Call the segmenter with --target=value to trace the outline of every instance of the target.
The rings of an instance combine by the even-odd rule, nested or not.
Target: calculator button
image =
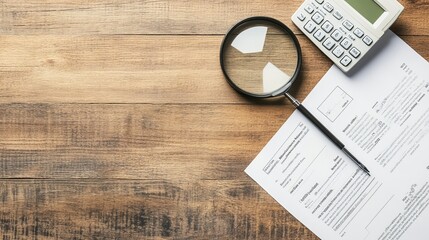
[[[342,15],[342,14],[337,11],[336,10],[333,14],[333,15],[336,19],[341,20],[343,16]]]
[[[323,7],[326,11],[331,12],[332,12],[334,8],[331,4],[327,3],[325,3]]]
[[[332,38],[336,41],[340,41],[343,36],[343,35],[337,28],[331,35]]]
[[[356,28],[353,33],[355,33],[353,34],[360,38],[363,38],[361,37],[365,34],[364,33],[361,29],[357,28]]]
[[[345,55],[347,56],[344,56],[340,62],[343,66],[348,66],[352,61],[352,60],[349,56]]]
[[[312,33],[316,27],[316,25],[313,21],[309,20],[311,21],[308,21],[306,25],[305,24],[304,28],[307,32]]]
[[[334,55],[338,58],[341,57],[344,52],[344,49],[339,46],[338,46],[332,51]]]
[[[330,38],[329,38],[325,40],[323,44],[323,45],[326,49],[331,50],[335,45],[335,41],[334,41]]]
[[[329,33],[333,28],[333,26],[329,21],[324,21],[326,22],[322,25],[322,29],[326,32]]]
[[[346,20],[343,22],[343,25],[346,29],[351,30],[352,30],[354,26],[350,21]]]
[[[352,43],[350,39],[346,38],[344,38],[341,43],[340,43],[343,48],[347,50],[351,47]]]
[[[324,1],[325,0],[316,0],[317,3],[322,4]]]
[[[322,41],[324,39],[325,35],[325,34],[322,30],[318,29],[314,34],[314,36],[318,41]]]
[[[358,58],[360,54],[360,52],[357,48],[353,47],[349,52],[354,58]]]
[[[302,12],[301,12],[297,14],[297,18],[301,21],[304,21],[306,17]]]
[[[314,9],[311,5],[306,5],[306,7],[304,8],[309,14],[313,13]]]
[[[312,17],[313,20],[318,24],[320,24],[323,20],[324,19],[322,15],[318,12],[316,12]]]
[[[369,36],[365,36],[362,40],[366,45],[370,46],[371,45],[373,41]]]

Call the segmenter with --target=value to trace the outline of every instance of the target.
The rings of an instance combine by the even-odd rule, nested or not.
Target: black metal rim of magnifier
[[[261,98],[273,97],[281,95],[285,93],[296,79],[300,71],[302,62],[302,55],[300,45],[294,33],[284,24],[276,19],[264,16],[257,16],[253,17],[250,17],[242,20],[235,24],[226,34],[221,44],[220,53],[220,63],[222,71],[227,81],[237,92],[250,96],[254,97]],[[256,94],[245,91],[240,88],[236,85],[234,83],[230,78],[227,73],[224,64],[224,51],[226,43],[232,33],[239,27],[246,23],[250,22],[253,21],[266,21],[278,26],[281,29],[290,35],[296,47],[297,53],[297,66],[293,76],[292,75],[291,80],[278,90],[265,94]]]

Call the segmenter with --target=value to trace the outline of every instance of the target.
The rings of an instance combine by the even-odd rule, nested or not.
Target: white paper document
[[[299,112],[295,111],[247,168],[245,172],[251,177],[288,211],[322,239],[328,240],[345,239],[364,239],[391,240],[396,239],[429,240],[429,63],[419,55],[397,36],[388,30],[376,47],[354,73],[348,76],[334,66],[330,69],[305,100],[303,105],[319,119],[338,139],[344,143],[348,150],[370,170],[371,176],[366,174],[338,148],[316,127]]]

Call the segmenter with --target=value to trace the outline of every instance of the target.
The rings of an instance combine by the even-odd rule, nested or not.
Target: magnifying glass
[[[228,82],[234,89],[242,94],[258,98],[264,98],[285,95],[300,112],[314,124],[337,146],[364,171],[369,175],[369,170],[346,149],[344,144],[340,141],[321,123],[296,99],[288,93],[293,83],[297,78],[301,68],[302,60],[301,48],[297,39],[291,30],[285,25],[279,21],[268,17],[251,17],[241,21],[232,27],[226,35],[222,43],[220,53],[220,64],[223,72]]]

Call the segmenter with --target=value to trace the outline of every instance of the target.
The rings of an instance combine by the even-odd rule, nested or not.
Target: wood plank
[[[251,181],[231,181],[217,180],[172,182],[164,180],[128,181],[94,180],[28,180],[0,181],[0,235],[5,239],[94,239],[252,239],[295,239],[319,239],[288,213],[257,185]]]
[[[148,103],[249,103],[249,100],[239,95],[228,86],[221,72],[219,64],[219,46],[223,36],[57,36],[9,36],[0,36],[0,103],[20,102],[27,103]],[[303,99],[330,67],[331,63],[306,37],[299,37],[303,52],[303,67],[301,76],[295,89],[299,99]],[[403,39],[425,58],[429,60],[429,49],[426,45],[429,40],[429,36],[410,36]]]
[[[198,0],[146,0],[140,1],[118,0],[97,0],[93,1],[79,0],[68,1],[60,0],[52,0],[48,3],[44,0],[3,0],[0,5],[1,12],[0,29],[0,34],[120,34],[224,34],[231,25],[245,17],[263,15],[269,15],[282,21],[298,32],[289,18],[303,1],[293,1],[275,0],[268,2],[263,0],[245,1],[247,0],[230,1],[216,0],[212,1]],[[425,0],[416,1],[408,0],[399,1],[404,5],[405,9],[393,28],[401,35],[429,35],[429,28],[427,27],[425,15],[429,12],[429,6]]]
[[[245,168],[294,109],[283,99],[260,101],[241,97],[229,87],[221,74],[218,62],[218,52],[222,36],[233,23],[247,16],[269,15],[283,21],[299,34],[289,18],[302,1],[287,2],[280,0],[269,1],[137,0],[2,0],[0,5],[0,140],[0,236],[4,239],[219,239],[319,239],[289,214],[243,172]],[[392,28],[425,58],[429,60],[427,16],[429,6],[426,1],[401,1],[406,10]],[[302,34],[299,38],[304,52],[304,70],[293,93],[302,101],[332,64]]]
[[[240,179],[247,178],[243,171],[281,125],[294,108],[283,99],[271,104],[239,105],[197,104],[183,105],[135,104],[137,105],[111,104],[105,105],[91,104],[0,104],[0,178],[98,178],[121,179],[167,179],[171,180],[186,179]]]

